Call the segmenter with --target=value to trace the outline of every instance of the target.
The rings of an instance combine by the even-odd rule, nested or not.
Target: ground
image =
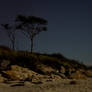
[[[43,83],[38,83],[36,84],[35,82],[35,84],[28,81],[22,82],[21,83],[17,81],[13,82],[15,81],[11,82],[3,83],[0,83],[0,92],[92,92],[92,79],[82,80],[76,80],[62,79],[61,81],[57,81],[51,82],[50,81]],[[76,83],[72,84],[71,81],[76,81]]]

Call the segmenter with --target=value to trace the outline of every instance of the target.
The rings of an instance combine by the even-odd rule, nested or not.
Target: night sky
[[[60,53],[69,58],[72,59],[78,60],[87,64],[92,65],[92,0],[0,0],[0,24],[3,23],[11,23],[11,21],[13,21],[17,14],[32,15],[38,16],[44,18],[48,20],[48,30],[47,32],[43,32],[41,33],[35,38],[34,49],[36,52],[49,53]],[[17,49],[23,50],[27,50],[31,47],[29,47],[28,39],[27,39],[22,35],[20,34],[21,33],[17,34]],[[8,43],[9,43],[5,33],[4,33],[2,29],[0,29],[0,45],[8,45]]]

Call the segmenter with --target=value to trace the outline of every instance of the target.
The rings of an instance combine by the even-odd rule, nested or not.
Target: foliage
[[[9,39],[10,39],[11,43],[12,49],[15,50],[15,43],[16,37],[15,36],[16,28],[14,24],[14,26],[9,24],[1,24],[1,25],[5,30],[7,34]]]
[[[31,44],[31,52],[33,52],[34,38],[35,36],[39,34],[39,33],[43,31],[47,31],[47,22],[48,24],[47,20],[44,19],[39,17],[33,16],[29,16],[17,15],[16,20],[16,22],[20,23],[16,26],[16,29],[20,29],[24,34],[25,36],[26,34],[26,38],[27,36],[30,40]]]

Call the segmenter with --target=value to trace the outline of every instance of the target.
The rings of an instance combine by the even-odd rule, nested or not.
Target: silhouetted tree
[[[47,22],[48,24],[47,20],[44,19],[39,17],[31,16],[27,16],[19,15],[16,17],[16,21],[18,22],[17,28],[16,26],[17,29],[21,29],[24,34],[25,35],[30,39],[31,45],[31,54],[33,51],[34,41],[34,37],[40,33],[40,32],[48,30],[47,29]]]
[[[13,25],[12,27],[10,24],[1,24],[1,25],[5,30],[11,42],[11,46],[13,47],[11,47],[14,51],[15,49],[15,36],[16,26],[15,29]]]

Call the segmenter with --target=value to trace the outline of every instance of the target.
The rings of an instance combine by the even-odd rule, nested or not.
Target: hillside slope
[[[92,72],[89,68],[88,69],[86,65],[82,64],[75,60],[71,60],[64,57],[63,55],[59,54],[48,54],[32,53],[24,51],[14,51],[8,48],[9,47],[2,47],[4,46],[0,47],[0,77],[1,75],[0,79],[1,81],[6,80],[31,80],[32,82],[32,79],[38,80],[38,81],[42,79],[49,80],[47,79],[52,80],[69,79],[85,79],[89,77],[91,78],[92,76]]]

